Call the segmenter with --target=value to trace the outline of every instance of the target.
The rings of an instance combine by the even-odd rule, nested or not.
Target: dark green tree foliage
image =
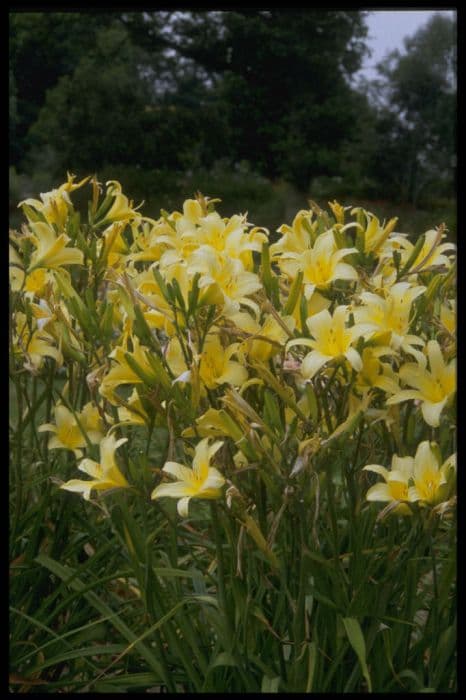
[[[380,105],[377,129],[378,145],[373,162],[374,175],[376,168],[379,181],[384,182],[390,195],[416,203],[423,196],[449,193],[454,186],[455,171],[456,69],[456,22],[443,15],[434,15],[431,20],[414,35],[405,40],[405,52],[394,51],[378,67],[381,78],[379,86]]]
[[[115,20],[111,15],[103,13],[91,13],[84,15],[77,13],[11,12],[9,18],[10,102],[12,97],[12,83],[14,86],[15,118],[11,120],[11,106],[10,110],[10,161],[16,165],[26,153],[30,145],[28,134],[30,128],[37,118],[44,101],[47,90],[55,85],[61,76],[71,74],[82,56],[92,49],[95,44],[97,34]]]
[[[349,137],[354,119],[352,93],[347,79],[359,66],[364,47],[365,28],[362,13],[337,11],[269,11],[208,12],[60,13],[28,13],[12,15],[10,104],[18,109],[12,121],[12,164],[21,164],[30,151],[53,147],[57,168],[97,169],[108,164],[130,164],[144,168],[190,169],[194,167],[210,167],[216,160],[249,161],[253,168],[270,177],[283,176],[306,189],[312,175],[338,171],[341,140]]]
[[[298,11],[269,10],[257,12],[244,11],[216,13],[184,13],[174,17],[175,41],[179,51],[205,67],[207,72],[217,77],[216,88],[220,101],[228,106],[228,120],[232,145],[230,149],[237,159],[250,161],[265,174],[271,177],[283,175],[305,189],[313,175],[338,171],[339,163],[338,151],[343,138],[348,138],[355,120],[354,103],[348,77],[360,67],[366,30],[362,13],[337,11]]]

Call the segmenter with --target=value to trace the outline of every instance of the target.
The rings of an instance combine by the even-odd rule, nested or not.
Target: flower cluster
[[[190,499],[221,499],[227,483],[255,503],[247,469],[257,469],[270,492],[270,502],[342,433],[350,436],[356,424],[384,437],[390,448],[391,470],[372,464],[364,468],[382,476],[385,482],[370,486],[366,499],[395,502],[401,514],[415,501],[428,506],[450,501],[453,487],[449,475],[452,456],[441,467],[431,439],[447,451],[454,423],[455,367],[455,246],[447,241],[444,226],[426,232],[414,243],[396,230],[396,218],[384,223],[367,211],[330,202],[328,213],[313,203],[275,233],[251,224],[243,214],[224,219],[215,209],[216,202],[200,194],[184,202],[182,211],[162,212],[158,220],[146,216],[124,195],[118,182],[99,183],[94,177],[79,181],[72,175],[57,189],[20,204],[28,223],[11,233],[10,274],[12,297],[11,351],[18,370],[65,377],[67,383],[54,409],[54,422],[46,422],[38,430],[51,432],[48,449],[72,451],[80,461],[77,467],[92,479],[66,481],[61,488],[82,493],[87,500],[92,492],[143,487],[125,447],[118,466],[114,452],[142,429],[148,441],[164,430],[169,440],[164,463],[142,465],[151,481],[152,499],[177,498],[179,515],[187,517]],[[92,187],[87,212],[76,209],[71,195],[85,186]],[[82,377],[82,392],[72,394],[69,387]],[[98,445],[101,462],[89,458]],[[409,449],[416,457],[397,456]]]

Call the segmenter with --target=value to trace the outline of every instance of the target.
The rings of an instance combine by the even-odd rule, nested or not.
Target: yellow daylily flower
[[[13,246],[9,243],[9,273],[10,283],[12,291],[20,291],[24,283],[25,275],[23,261]]]
[[[203,348],[199,361],[199,376],[207,388],[214,389],[221,385],[226,383],[236,386],[240,386],[247,380],[248,376],[247,370],[239,362],[231,360],[231,357],[237,353],[239,349],[239,343],[232,344],[224,349],[217,334],[209,334],[206,339]]]
[[[143,378],[131,367],[125,356],[128,353],[140,369],[142,374],[151,382],[157,380],[157,376],[148,359],[146,353],[146,349],[140,343],[136,336],[131,336],[134,351],[130,352],[121,346],[117,346],[110,354],[109,357],[115,360],[116,364],[111,368],[104,378],[99,389],[100,393],[111,402],[113,402],[114,390],[119,386],[123,384],[137,384],[144,383]]]
[[[413,345],[423,345],[424,341],[417,336],[409,334],[411,309],[413,300],[426,291],[426,286],[413,286],[408,282],[399,282],[385,291],[385,297],[369,292],[364,292],[359,296],[364,305],[354,307],[354,317],[357,323],[371,324],[373,331],[379,334],[391,332],[390,346],[396,350],[401,348],[417,357],[421,355],[420,351],[413,350]]]
[[[116,222],[128,222],[141,217],[133,207],[133,202],[128,200],[128,199],[122,192],[121,184],[117,181],[106,181],[107,191],[107,195],[114,195],[114,200],[109,210],[105,215],[105,220]]]
[[[355,382],[355,388],[364,394],[372,388],[376,387],[388,392],[393,393],[399,390],[399,385],[396,380],[396,376],[389,364],[382,362],[379,358],[385,355],[393,355],[395,351],[388,347],[380,346],[370,346],[364,348],[361,355],[362,363],[361,369],[358,373]]]
[[[456,469],[456,454],[451,455],[441,466],[438,457],[432,448],[433,444],[426,441],[419,443],[414,460],[413,477],[414,485],[410,487],[408,496],[410,502],[417,502],[426,503],[430,505],[435,505],[447,498],[447,482],[450,469]]]
[[[68,174],[68,181],[56,189],[54,189],[49,192],[39,194],[42,201],[35,199],[28,199],[24,200],[17,205],[19,207],[25,204],[33,208],[44,216],[46,223],[56,225],[59,229],[65,225],[72,203],[68,193],[77,189],[86,183],[90,179],[89,175],[78,183],[74,184],[74,180],[76,176]]]
[[[456,333],[457,316],[456,307],[456,299],[451,299],[445,301],[440,308],[440,322],[450,335],[454,336]]]
[[[84,258],[83,252],[77,248],[68,248],[66,246],[70,239],[67,235],[63,233],[58,236],[50,226],[42,222],[32,222],[29,224],[32,231],[30,238],[36,249],[32,255],[29,268],[29,272],[37,268],[55,269],[64,265],[83,264]]]
[[[148,425],[150,422],[149,416],[143,406],[137,390],[134,388],[125,405],[118,408],[118,415],[120,423],[139,425]]]
[[[245,216],[234,215],[229,219],[222,219],[217,212],[212,212],[198,220],[198,227],[189,229],[182,234],[183,238],[192,241],[196,246],[207,245],[218,253],[223,253],[231,258],[239,258],[247,270],[251,267],[252,260],[251,251],[260,252],[263,242],[267,241],[267,235],[257,229],[247,232],[248,223]]]
[[[128,488],[130,485],[117,466],[115,459],[115,451],[121,445],[127,442],[127,438],[116,440],[113,435],[109,435],[102,440],[100,444],[100,464],[88,458],[82,460],[78,466],[79,470],[92,477],[92,480],[86,480],[72,479],[61,485],[61,489],[67,490],[73,492],[82,493],[85,500],[90,500],[90,495],[92,490],[103,491],[119,488]]]
[[[367,223],[366,228],[364,231],[364,252],[367,253],[371,252],[377,254],[392,233],[398,220],[397,216],[391,219],[386,225],[385,222],[381,225],[379,219],[374,215],[368,212],[364,212]],[[358,208],[352,210],[351,214],[358,210]]]
[[[401,515],[409,515],[411,512],[407,503],[409,496],[409,482],[413,475],[414,461],[412,457],[401,457],[393,454],[390,471],[381,465],[375,464],[366,465],[362,470],[376,473],[383,477],[385,483],[378,483],[369,488],[365,498],[369,501],[386,502],[400,502],[400,505],[393,511]]]
[[[191,469],[179,463],[170,461],[165,463],[162,471],[175,477],[177,481],[173,483],[167,483],[161,484],[154,489],[151,496],[154,500],[163,497],[180,499],[177,505],[178,514],[182,517],[187,517],[189,501],[193,498],[208,499],[217,499],[221,497],[221,488],[225,483],[225,479],[217,469],[209,465],[215,454],[223,444],[221,440],[209,445],[209,438],[203,438],[196,447]]]
[[[354,267],[342,261],[347,255],[358,252],[356,248],[338,248],[332,230],[329,230],[318,237],[313,247],[299,253],[287,252],[277,261],[282,271],[292,279],[296,277],[299,271],[303,272],[304,293],[306,298],[310,298],[315,289],[326,289],[334,280],[358,280],[358,274]]]
[[[207,246],[201,246],[191,255],[188,269],[191,274],[200,273],[199,288],[207,292],[207,288],[211,286],[216,287],[223,297],[224,307],[223,311],[225,315],[237,312],[242,304],[248,306],[257,312],[259,307],[247,296],[259,290],[262,286],[260,279],[256,274],[245,270],[243,265],[239,259],[229,258],[222,255],[217,255],[213,249]]]
[[[13,340],[14,350],[19,354],[26,356],[25,368],[33,370],[38,370],[42,365],[45,357],[50,357],[54,359],[60,367],[63,362],[63,356],[61,350],[55,346],[55,340],[49,333],[44,330],[34,329],[31,331],[28,326],[26,315],[21,312],[17,312],[13,319],[14,323]]]
[[[80,428],[76,419],[72,412],[65,406],[58,404],[54,410],[55,424],[47,423],[39,426],[38,432],[51,432],[55,434],[48,440],[48,449],[67,449],[73,451],[76,457],[82,457],[82,452],[80,448],[85,447],[87,443],[83,433]],[[83,428],[86,432],[89,439],[93,444],[97,444],[101,440],[103,436],[101,432],[92,428],[88,429],[85,418],[89,413],[89,409],[85,409],[84,420],[80,420],[84,417],[78,413],[79,418]]]
[[[427,353],[429,360],[430,371],[416,363],[407,363],[400,368],[399,375],[404,382],[413,389],[400,391],[386,401],[388,405],[399,403],[411,399],[419,400],[421,404],[421,410],[425,421],[432,427],[438,427],[440,423],[440,416],[443,409],[448,400],[456,391],[456,359],[451,360],[446,366],[438,341],[432,340],[427,343]]]
[[[410,269],[420,272],[439,266],[444,266],[448,268],[451,266],[451,260],[445,253],[447,250],[456,251],[456,245],[451,242],[440,243],[442,239],[446,238],[446,234],[434,229],[424,232],[425,239],[422,247],[412,265]],[[414,248],[413,244],[408,241],[407,253],[408,258]]]
[[[311,238],[310,231],[315,233],[318,221],[312,222],[313,212],[308,210],[300,210],[295,216],[291,227],[285,223],[276,230],[284,235],[275,243],[270,246],[270,254],[272,259],[279,259],[282,254],[295,253],[299,254],[309,249],[311,244]]]
[[[198,374],[204,386],[210,389],[214,389],[226,383],[235,386],[241,386],[248,378],[247,370],[238,362],[230,359],[238,352],[240,347],[237,342],[224,349],[217,334],[209,334],[205,340],[202,352],[194,358],[198,365]],[[190,382],[193,378],[192,373],[187,366],[178,337],[173,337],[167,346],[166,359],[170,368],[177,378],[176,381]]]
[[[247,339],[241,344],[250,359],[257,360],[261,362],[265,362],[278,353],[281,349],[294,330],[296,324],[294,318],[290,316],[281,317],[282,325],[273,314],[267,315],[261,326],[248,312],[239,312],[230,316],[229,320],[233,321],[235,325],[247,333],[251,334],[252,337]],[[261,338],[269,338],[272,343]],[[254,336],[260,336],[260,338],[254,338]]]
[[[302,360],[301,373],[305,379],[311,379],[321,367],[331,360],[338,359],[345,357],[354,369],[359,372],[362,368],[362,361],[360,355],[352,345],[362,336],[371,332],[372,328],[366,324],[357,324],[351,327],[346,326],[349,315],[349,306],[340,306],[335,309],[333,316],[325,309],[307,320],[308,328],[314,339],[301,338],[291,340],[287,345],[287,349],[295,345],[305,345],[314,349]]]

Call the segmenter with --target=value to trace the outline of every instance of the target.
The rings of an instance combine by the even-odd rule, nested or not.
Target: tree
[[[374,165],[379,171],[379,177],[400,196],[415,204],[423,194],[435,191],[451,192],[454,186],[455,166],[456,66],[456,22],[444,15],[436,14],[411,37],[405,40],[405,52],[394,51],[377,67],[380,75],[379,93],[380,97],[378,131],[380,137],[378,153],[375,154]]]

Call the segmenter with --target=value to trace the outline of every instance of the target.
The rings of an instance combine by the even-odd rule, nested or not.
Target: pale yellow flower
[[[262,287],[261,282],[256,274],[245,270],[243,265],[239,259],[230,258],[217,254],[209,246],[201,246],[190,256],[189,270],[190,274],[200,273],[199,288],[208,293],[207,288],[211,286],[217,288],[223,301],[224,307],[223,311],[225,315],[234,313],[240,309],[240,305],[243,304],[258,312],[257,304],[247,297]]]
[[[413,301],[427,289],[423,286],[413,286],[408,282],[400,282],[387,289],[384,297],[370,292],[364,292],[359,296],[364,305],[354,307],[354,317],[357,323],[369,324],[375,333],[379,334],[391,332],[390,346],[396,350],[401,348],[418,358],[422,353],[413,349],[412,345],[423,345],[424,341],[417,336],[409,334],[411,319],[411,310]]]
[[[27,369],[38,370],[42,365],[45,357],[52,357],[60,366],[63,361],[63,356],[60,348],[57,348],[55,339],[44,329],[40,330],[37,328],[30,330],[27,322],[27,318],[25,314],[21,312],[15,312],[13,319],[14,323],[13,338],[13,343],[15,352],[25,356],[26,360],[25,365]]]
[[[153,368],[148,359],[146,347],[142,346],[136,336],[131,336],[134,351],[130,352],[121,346],[117,346],[110,354],[109,357],[115,360],[115,364],[109,371],[104,378],[99,389],[100,393],[111,402],[114,401],[113,395],[116,388],[123,384],[137,384],[144,383],[143,375],[147,379],[147,383],[151,383],[157,381],[157,376]],[[141,375],[137,373],[129,363],[125,355],[128,354],[141,372]]]
[[[49,192],[39,194],[42,201],[31,198],[24,200],[17,205],[19,207],[25,204],[33,208],[42,214],[48,224],[56,225],[60,230],[65,224],[72,204],[68,193],[77,189],[86,183],[91,178],[87,177],[74,185],[75,176],[68,174],[68,181],[56,189],[54,189]]]
[[[365,498],[369,501],[386,502],[400,502],[400,504],[395,510],[398,514],[405,515],[410,514],[409,506],[406,503],[409,497],[409,483],[413,476],[414,462],[413,457],[401,457],[393,454],[390,471],[381,465],[375,464],[366,465],[362,470],[376,473],[383,477],[385,483],[378,483],[369,488]]]
[[[141,217],[133,207],[133,202],[128,200],[128,199],[122,192],[121,184],[117,181],[106,181],[107,191],[107,195],[111,195],[115,197],[109,210],[105,215],[105,220],[116,222],[128,222]]]
[[[152,493],[152,499],[166,497],[178,499],[177,510],[181,517],[187,517],[190,498],[211,499],[217,499],[221,497],[221,488],[225,484],[225,480],[221,473],[215,468],[210,466],[210,462],[224,442],[218,441],[209,446],[209,438],[203,438],[196,447],[191,469],[179,463],[170,461],[165,464],[162,471],[176,478],[177,482],[160,484]]]
[[[445,301],[440,308],[440,322],[450,335],[454,336],[456,333],[457,313],[456,310],[456,299],[451,299]]]
[[[80,448],[85,447],[87,443],[84,435],[79,426],[75,416],[65,405],[57,404],[54,410],[55,423],[47,423],[39,426],[38,432],[51,432],[55,434],[48,440],[48,449],[67,449],[73,451],[76,457],[82,457],[82,452]],[[97,444],[101,440],[103,436],[100,430],[91,428],[86,422],[89,412],[89,408],[87,408],[83,416],[79,413],[77,414],[80,420],[81,424],[89,439],[93,444]]]
[[[357,252],[357,248],[338,248],[332,230],[329,230],[318,237],[313,247],[299,253],[287,252],[277,261],[282,271],[292,279],[296,277],[299,271],[303,272],[304,293],[307,299],[310,298],[315,289],[326,289],[334,280],[358,280],[358,274],[354,267],[341,261],[348,255]]]
[[[418,446],[414,460],[413,477],[414,485],[409,488],[409,502],[417,502],[426,503],[430,505],[434,505],[446,499],[447,495],[447,482],[450,469],[456,469],[456,454],[451,455],[441,466],[439,461],[438,456],[432,448],[432,443],[425,441]]]
[[[346,358],[353,368],[357,371],[362,370],[362,362],[361,357],[353,345],[360,337],[371,332],[371,327],[364,324],[357,324],[351,327],[347,327],[349,315],[349,310],[347,306],[338,306],[332,316],[326,309],[306,320],[308,328],[314,339],[301,338],[291,340],[287,345],[288,349],[295,345],[304,345],[313,348],[312,352],[308,353],[302,362],[301,373],[305,379],[311,379],[321,367],[331,360]]]
[[[207,388],[214,389],[226,383],[235,386],[240,386],[247,380],[248,376],[247,370],[238,362],[231,359],[233,355],[237,354],[239,347],[239,343],[233,343],[224,349],[217,334],[209,334],[206,339],[200,356],[199,373],[201,380]]]
[[[230,316],[229,320],[233,321],[237,327],[250,334],[251,337],[242,342],[242,347],[250,359],[257,360],[261,362],[265,362],[278,353],[284,346],[286,341],[292,333],[296,325],[293,316],[288,316],[280,317],[282,322],[281,324],[274,315],[268,313],[261,325],[248,312],[239,312]],[[253,336],[260,336],[258,339]],[[268,340],[261,339],[266,337]]]
[[[31,257],[29,271],[38,268],[55,269],[64,265],[83,264],[84,258],[83,252],[77,248],[70,247],[66,247],[70,239],[65,233],[61,233],[58,237],[52,227],[42,222],[31,222],[29,225],[32,231],[30,238],[36,248]]]
[[[310,232],[316,233],[317,221],[312,222],[313,212],[311,211],[301,210],[296,214],[291,227],[285,223],[276,230],[284,235],[275,243],[270,246],[270,254],[273,259],[278,258],[284,253],[295,253],[299,254],[310,248],[311,244],[311,236]]]
[[[91,481],[85,480],[72,479],[61,485],[61,488],[73,492],[82,493],[85,500],[90,500],[91,490],[106,491],[118,488],[128,488],[129,484],[118,467],[115,460],[115,451],[121,445],[127,442],[127,438],[116,440],[113,435],[109,435],[102,440],[100,444],[100,464],[88,458],[82,460],[78,466],[79,470],[92,477]]]
[[[429,360],[430,371],[416,363],[408,363],[402,366],[399,371],[400,378],[409,386],[414,389],[402,390],[387,400],[387,404],[390,405],[412,399],[420,401],[422,414],[426,422],[433,427],[439,426],[441,413],[448,400],[456,392],[456,359],[451,360],[446,366],[438,341],[432,340],[427,343],[427,352]]]
[[[423,245],[416,258],[412,264],[411,268],[417,272],[423,271],[440,266],[448,268],[452,265],[449,256],[445,255],[446,251],[456,251],[456,245],[451,242],[440,243],[445,238],[447,234],[442,234],[437,230],[428,230],[424,235],[425,237]],[[407,248],[408,258],[414,248],[413,244],[409,242]]]

